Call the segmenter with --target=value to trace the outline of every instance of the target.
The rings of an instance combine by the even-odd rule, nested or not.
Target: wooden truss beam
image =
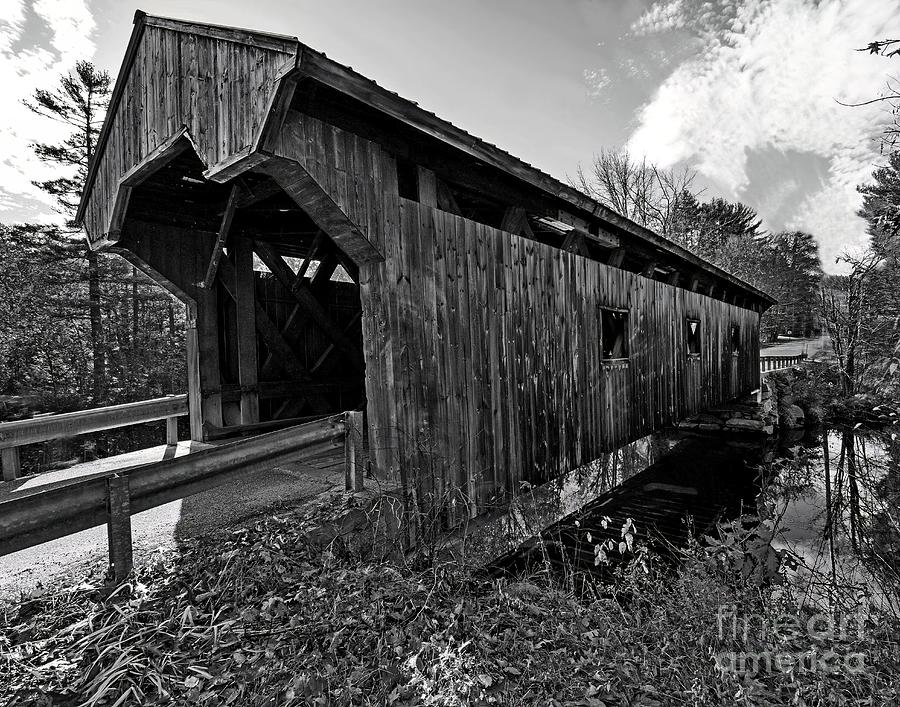
[[[292,379],[305,382],[311,380],[311,374],[288,343],[283,338],[278,328],[265,310],[254,297],[254,311],[256,328],[279,368]],[[235,269],[228,256],[223,256],[220,263],[219,274],[219,281],[231,298],[237,302],[237,294],[235,286]],[[329,403],[320,395],[310,395],[309,400],[316,411],[327,411]]]
[[[461,210],[452,192],[447,184],[441,179],[436,177],[437,189],[437,205],[440,210],[458,215],[462,215]]]
[[[320,229],[318,230],[311,243],[308,251],[298,270],[297,277],[305,277],[307,271],[310,265],[312,260],[316,253],[325,236],[324,232]]]
[[[524,236],[531,239],[535,238],[534,234],[527,219],[527,214],[524,208],[516,206],[509,206],[505,212],[501,224],[501,230],[517,235]]]
[[[342,352],[353,367],[362,373],[365,369],[364,358],[359,350],[334,321],[312,292],[305,278],[295,276],[288,264],[265,243],[256,242],[256,251],[260,258],[284,287],[288,290],[300,307],[307,313],[309,317],[326,335],[338,350]]]
[[[310,370],[314,374],[318,372],[336,347],[333,341],[320,356]],[[361,311],[358,311],[343,330],[344,335],[349,333],[361,317]]]
[[[367,238],[359,226],[352,221],[332,198],[305,169],[298,161],[273,156],[259,166],[257,170],[272,177],[295,203],[307,213],[320,229],[326,232],[338,248],[359,266],[369,262],[381,262],[385,258]]]
[[[626,249],[621,247],[612,250],[608,259],[607,264],[613,267],[620,268],[624,260],[626,253]]]
[[[306,312],[299,304],[295,304],[287,320],[282,332],[283,337],[290,343],[299,343],[302,338],[304,330],[310,318]],[[322,257],[318,268],[311,279],[310,286],[311,291],[318,296],[326,287],[337,266],[337,260],[332,253],[328,253]],[[270,353],[262,367],[261,375],[264,380],[272,377],[275,366],[274,356]]]
[[[235,212],[240,195],[240,186],[234,185],[231,190],[212,250],[209,263],[205,277],[197,286],[204,289],[210,289],[215,281],[218,269],[232,224]]]
[[[584,257],[590,257],[590,253],[587,246],[585,233],[578,230],[572,230],[566,236],[561,247],[565,251],[575,253]]]

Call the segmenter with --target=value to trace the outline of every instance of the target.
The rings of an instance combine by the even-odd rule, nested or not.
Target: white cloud
[[[697,39],[697,51],[675,68],[640,112],[637,126],[629,142],[629,149],[666,166],[687,160],[734,199],[750,186],[747,169],[749,152],[771,149],[811,153],[827,158],[830,165],[825,184],[797,205],[790,226],[812,231],[820,241],[824,265],[828,268],[842,248],[864,241],[864,224],[854,213],[861,203],[855,185],[868,180],[879,153],[874,138],[885,118],[883,107],[847,108],[836,101],[859,102],[878,95],[896,62],[856,51],[872,40],[900,34],[900,0],[748,0],[744,2],[675,1],[656,5],[631,28],[635,37],[678,30],[691,32]]]
[[[636,36],[641,36],[663,32],[683,27],[686,19],[682,0],[672,0],[668,2],[658,2],[642,15],[632,28],[632,33]]]
[[[607,71],[603,68],[595,70],[584,70],[583,76],[587,89],[587,93],[589,98],[594,101],[606,101],[605,90],[610,85],[611,80]]]
[[[35,158],[30,145],[36,141],[54,142],[65,136],[65,130],[48,119],[37,117],[21,103],[38,88],[52,89],[58,82],[61,74],[72,69],[76,61],[92,57],[95,46],[91,38],[95,25],[86,0],[4,0],[4,12],[0,20],[0,83],[5,91],[0,133],[0,221],[23,220],[47,220],[52,212],[53,200],[32,184],[32,180],[50,179],[55,171]]]

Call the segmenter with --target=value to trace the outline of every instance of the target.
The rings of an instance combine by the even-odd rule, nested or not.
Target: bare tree
[[[661,169],[643,158],[639,161],[634,160],[627,151],[618,152],[604,148],[593,160],[587,171],[580,164],[572,185],[622,215],[665,236],[671,235],[677,216],[679,204],[685,193],[690,193],[697,173],[689,168],[677,169]]]
[[[821,312],[822,320],[830,337],[838,363],[843,396],[851,396],[860,391],[864,382],[868,381],[876,384],[895,374],[897,357],[900,352],[900,313],[891,301],[890,293],[877,285],[879,272],[886,266],[886,254],[877,248],[869,248],[860,257],[843,256],[850,267],[850,274],[828,278],[820,293]],[[885,366],[886,370],[877,375],[877,368]],[[871,376],[875,372],[875,381]]]

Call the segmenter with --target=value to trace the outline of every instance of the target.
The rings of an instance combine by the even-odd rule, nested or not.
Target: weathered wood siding
[[[429,490],[441,494],[455,486],[467,489],[481,507],[495,496],[516,492],[521,481],[541,482],[695,412],[751,390],[758,370],[750,340],[756,333],[758,314],[403,199],[390,198],[385,201],[384,251],[388,262],[375,268],[362,297],[374,354],[367,362],[374,440],[388,449],[384,458],[403,465],[408,473],[418,471]],[[628,309],[628,361],[609,363],[601,361],[600,308]],[[686,353],[687,317],[701,321],[702,351],[696,359]],[[730,350],[731,325],[739,325],[748,345],[735,357]],[[387,411],[378,403],[388,385],[391,389]]]
[[[291,112],[275,152],[299,161],[385,256],[384,262],[362,268],[361,287],[370,441],[379,470],[416,480],[422,491],[442,495],[459,488],[483,508],[494,497],[516,492],[522,481],[541,482],[688,415],[752,389],[758,377],[757,313],[573,254],[396,196],[395,162],[379,146],[314,118]],[[601,362],[600,308],[628,309],[628,362]],[[695,358],[687,354],[687,318],[701,320],[702,353]],[[743,344],[736,356],[731,351],[731,326],[739,325]]]
[[[284,51],[246,45],[232,41],[152,26],[145,26],[119,103],[112,117],[106,148],[101,154],[95,183],[85,213],[84,224],[91,239],[96,240],[105,235],[114,195],[120,179],[155,149],[186,126],[202,160],[208,169],[250,146],[266,116],[278,73],[293,52],[286,44]]]

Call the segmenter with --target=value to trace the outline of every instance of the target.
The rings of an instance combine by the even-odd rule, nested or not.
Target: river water
[[[777,531],[772,543],[776,549],[784,550],[795,565],[791,573],[795,585],[811,603],[825,604],[841,595],[844,600],[864,599],[898,614],[897,589],[900,585],[900,441],[895,431],[878,432],[841,429],[823,431],[783,442],[779,454],[767,467],[760,503],[761,513],[774,521]]]
[[[520,513],[517,531],[526,541],[499,558],[491,568],[498,573],[551,568],[598,572],[597,545],[611,539],[613,550],[605,554],[614,560],[625,525],[636,542],[648,544],[659,552],[675,556],[673,549],[685,545],[689,537],[716,533],[716,524],[745,516],[764,518],[774,531],[771,546],[783,554],[789,579],[808,602],[823,604],[839,593],[897,607],[896,587],[900,586],[900,446],[897,434],[847,429],[794,432],[775,440],[750,437],[699,436],[680,433],[651,436],[602,458],[541,491],[530,517]]]

